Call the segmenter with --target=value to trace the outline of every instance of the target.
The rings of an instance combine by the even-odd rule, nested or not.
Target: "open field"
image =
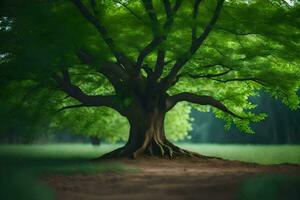
[[[136,160],[125,159],[101,162],[88,162],[92,159],[119,146],[120,145],[102,145],[97,147],[86,144],[53,144],[49,145],[0,145],[0,188],[0,199],[21,200],[51,200],[56,199],[61,200],[70,199],[74,200],[115,199],[126,199],[131,200],[160,198],[165,199],[246,199],[296,199],[300,199],[300,155],[300,146],[284,145],[273,145],[269,146],[263,145],[212,145],[179,144],[181,147],[201,153],[208,156],[214,156],[230,160],[236,160],[253,163],[272,164],[291,163],[279,165],[260,165],[243,163],[235,161],[232,162],[218,159],[193,159],[179,158],[174,160],[153,158],[140,158]]]
[[[185,143],[177,145],[183,148],[208,156],[217,157],[229,160],[234,160],[264,164],[279,164],[283,163],[300,164],[300,145],[230,145],[208,144],[190,144]],[[113,145],[105,144],[98,146],[93,146],[89,144],[50,144],[44,145],[41,144],[37,145],[0,145],[0,156],[3,157],[17,158],[19,159],[24,158],[39,159],[72,160],[81,160],[97,158],[104,153],[112,150],[122,145],[120,144]]]
[[[300,164],[300,145],[250,145],[244,144],[235,145],[229,144],[225,145],[213,144],[179,144],[180,146],[189,150],[194,151],[207,156],[217,157],[222,158],[228,160],[235,160],[247,162],[251,162],[261,164],[280,164],[285,163],[296,164]]]

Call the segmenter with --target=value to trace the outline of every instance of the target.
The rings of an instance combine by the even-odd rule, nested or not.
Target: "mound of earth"
[[[200,159],[182,158],[178,158],[174,160],[163,158],[148,158],[147,157],[134,160],[128,159],[114,160],[141,169],[136,173],[102,173],[90,175],[54,175],[43,178],[56,191],[56,199],[61,200],[97,200],[101,199],[108,200],[145,200],[162,199],[166,200],[170,199],[174,200],[191,199],[208,199],[212,200],[225,199],[235,199],[239,198],[241,187],[245,181],[252,177],[262,176],[267,174],[300,177],[300,165],[262,165],[252,164],[235,161],[227,161],[215,158]]]

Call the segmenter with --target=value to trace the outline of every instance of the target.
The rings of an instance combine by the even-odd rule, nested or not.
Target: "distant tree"
[[[184,101],[192,103],[201,110],[206,111],[211,108],[216,116],[225,119],[229,128],[231,123],[246,132],[252,132],[248,123],[263,120],[266,114],[254,114],[249,111],[256,106],[248,102],[248,97],[258,95],[258,91],[265,90],[274,97],[280,99],[291,108],[296,109],[300,101],[296,93],[299,87],[300,73],[299,63],[300,30],[299,32],[300,7],[298,1],[270,0],[217,0],[213,1],[203,0],[134,0],[120,1],[98,0],[42,1],[2,0],[1,9],[1,55],[1,88],[14,81],[28,80],[50,91],[61,91],[54,95],[49,92],[49,100],[41,101],[44,105],[48,104],[51,98],[66,94],[74,103],[65,106],[62,110],[83,107],[108,107],[117,111],[128,120],[130,127],[129,138],[125,146],[105,155],[109,157],[130,156],[136,157],[143,154],[176,156],[193,154],[174,145],[166,138],[164,124],[166,114],[178,103]]]

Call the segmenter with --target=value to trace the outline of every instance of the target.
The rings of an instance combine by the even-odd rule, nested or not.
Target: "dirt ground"
[[[102,173],[90,175],[58,175],[43,178],[56,191],[56,199],[61,200],[97,200],[101,199],[108,200],[135,200],[142,199],[144,200],[151,199],[161,200],[204,199],[216,200],[221,199],[238,199],[241,184],[250,177],[254,177],[268,174],[300,176],[300,165],[281,165],[265,166],[253,164],[249,164],[233,161],[226,161],[219,159],[200,159],[180,158],[175,160],[155,158],[142,158],[135,160],[117,160],[132,166],[138,167],[142,171],[135,173]]]

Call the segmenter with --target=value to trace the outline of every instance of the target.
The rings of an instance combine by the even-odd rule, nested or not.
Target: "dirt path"
[[[242,183],[250,177],[261,175],[266,173],[291,175],[300,177],[300,166],[287,165],[273,166],[264,166],[219,160],[219,159],[198,160],[184,159],[178,159],[174,160],[153,158],[149,159],[123,160],[121,162],[140,168],[142,172],[134,173],[102,173],[94,175],[53,176],[45,178],[46,182],[55,189],[57,200],[97,200],[101,199],[108,200],[134,200],[141,199],[145,200],[149,199],[153,200],[184,199],[208,199],[212,200],[223,199],[236,199]]]

